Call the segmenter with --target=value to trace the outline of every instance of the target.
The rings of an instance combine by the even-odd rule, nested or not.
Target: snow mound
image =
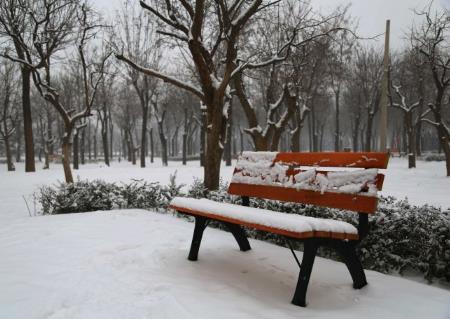
[[[216,202],[208,199],[197,199],[191,198],[175,197],[171,202],[170,206],[189,209],[210,214],[238,220],[244,222],[298,233],[318,231],[319,232],[329,232],[349,234],[358,234],[357,229],[352,225],[348,223],[340,221],[328,219],[317,218],[298,215],[282,213],[265,209],[262,209],[233,204]]]
[[[231,181],[233,183],[286,187],[296,188],[298,190],[310,190],[323,192],[335,192],[356,194],[357,193],[362,193],[369,196],[376,196],[378,190],[376,185],[378,169],[364,169],[358,170],[329,172],[327,173],[318,171],[314,168],[301,171],[294,175],[288,175],[289,165],[275,161],[277,152],[244,152],[240,158],[236,165],[236,170]]]

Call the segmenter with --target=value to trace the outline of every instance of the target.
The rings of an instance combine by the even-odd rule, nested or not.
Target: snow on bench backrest
[[[381,189],[385,175],[378,173],[378,169],[387,168],[388,153],[287,153],[265,152],[244,152],[239,159],[229,188],[229,193],[239,195],[304,203],[370,213],[376,211],[377,201],[377,191]],[[346,167],[352,170],[342,170]]]

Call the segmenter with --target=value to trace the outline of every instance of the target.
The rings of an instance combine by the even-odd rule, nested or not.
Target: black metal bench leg
[[[313,240],[306,240],[304,243],[304,249],[300,272],[296,288],[292,302],[295,305],[299,306],[306,307],[306,294],[314,262],[318,247],[318,243]]]
[[[206,228],[207,220],[209,220],[205,217],[197,216],[195,216],[195,226],[190,250],[188,258],[188,260],[192,261],[196,261],[198,258],[198,253],[200,246],[204,229]]]
[[[361,263],[359,258],[356,253],[356,243],[352,242],[341,242],[336,248],[340,254],[350,273],[353,281],[353,286],[355,289],[359,289],[367,285],[366,277]]]
[[[250,245],[248,240],[244,229],[239,225],[231,223],[226,222],[222,222],[226,227],[232,234],[236,240],[238,244],[241,251],[247,251],[251,249]]]

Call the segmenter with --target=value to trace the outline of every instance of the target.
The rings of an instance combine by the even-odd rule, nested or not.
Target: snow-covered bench
[[[388,153],[285,153],[263,152],[244,152],[238,160],[228,192],[242,197],[242,205],[220,203],[206,199],[198,199],[177,197],[172,200],[170,207],[175,210],[195,217],[195,227],[188,259],[193,261],[197,260],[201,239],[209,220],[216,220],[222,222],[235,238],[241,250],[246,251],[251,249],[244,230],[241,226],[248,227],[284,236],[296,259],[289,240],[302,240],[304,245],[304,250],[299,277],[292,303],[301,306],[306,306],[305,297],[316,253],[320,245],[336,249],[349,271],[353,280],[353,287],[358,290],[367,284],[365,274],[355,249],[358,244],[368,233],[368,214],[377,211],[377,191],[381,190],[384,178],[377,170],[387,168]],[[359,212],[359,223],[358,228],[343,221],[308,217],[249,207],[249,197],[310,204]]]

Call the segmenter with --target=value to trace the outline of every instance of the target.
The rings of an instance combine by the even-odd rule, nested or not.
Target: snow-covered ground
[[[233,238],[227,233],[213,229],[206,230],[198,262],[189,262],[186,258],[194,225],[169,215],[133,210],[29,218],[23,195],[27,199],[32,212],[33,206],[30,196],[40,185],[55,183],[63,178],[62,168],[54,165],[51,170],[25,174],[22,165],[17,165],[17,172],[6,172],[3,164],[0,168],[0,319],[35,318],[226,318],[450,318],[450,291],[401,278],[367,271],[369,285],[361,290],[353,290],[348,272],[343,264],[320,258],[316,262],[308,294],[308,308],[295,307],[289,303],[296,284],[298,270],[289,250],[252,239],[252,251],[243,253],[238,250]],[[406,197],[414,204],[428,203],[446,208],[450,207],[450,178],[446,178],[444,163],[418,162],[417,170],[407,170],[405,159],[391,159],[383,193],[401,198]],[[126,182],[133,178],[168,183],[170,174],[177,170],[177,182],[188,184],[203,175],[197,161],[184,167],[179,163],[170,163],[169,167],[161,167],[158,161],[144,170],[126,163],[114,163],[111,168],[98,164],[88,164],[76,173],[83,179],[104,179],[108,181]],[[223,167],[222,174],[224,181],[230,180],[232,168]]]
[[[186,259],[194,224],[171,216],[136,210],[38,217],[18,220],[0,228],[0,318],[96,319],[177,318],[346,318],[450,318],[450,291],[367,270],[369,285],[361,290],[353,290],[350,276],[343,264],[320,258],[316,262],[307,296],[308,308],[300,308],[290,304],[298,273],[298,268],[289,250],[259,241],[250,240],[253,250],[245,253],[239,251],[231,234],[213,229],[206,229],[198,262],[191,262]]]

